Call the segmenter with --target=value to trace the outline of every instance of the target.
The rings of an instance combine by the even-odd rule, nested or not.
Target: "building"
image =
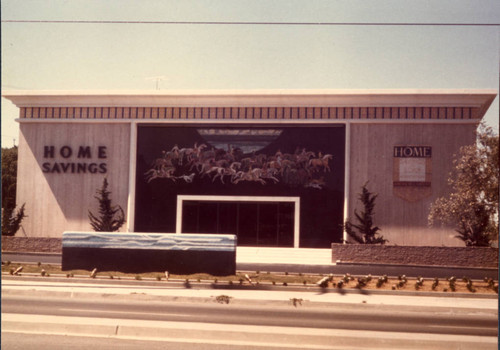
[[[125,210],[127,222],[122,231],[136,232],[203,233],[237,233],[239,245],[250,247],[327,248],[334,242],[340,243],[346,238],[341,226],[359,204],[357,197],[362,185],[367,182],[369,190],[377,194],[375,221],[391,244],[403,245],[462,246],[452,229],[427,227],[427,218],[430,204],[448,191],[447,180],[453,157],[461,147],[474,143],[476,128],[497,94],[492,90],[269,90],[223,91],[102,92],[58,92],[36,91],[8,92],[3,95],[20,108],[20,129],[17,202],[26,204],[27,217],[23,224],[26,235],[36,237],[60,237],[66,230],[89,231],[88,210],[97,211],[96,190],[101,187],[104,177],[108,178],[113,201]]]

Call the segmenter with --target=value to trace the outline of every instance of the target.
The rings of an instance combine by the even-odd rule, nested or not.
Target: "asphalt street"
[[[91,280],[83,281],[55,281],[43,278],[37,280],[18,276],[2,276],[2,349],[57,349],[60,343],[76,349],[90,348],[105,349],[117,347],[129,349],[159,348],[158,343],[164,343],[166,350],[173,345],[178,349],[193,349],[193,343],[201,349],[222,349],[226,348],[249,349],[257,348],[272,349],[464,349],[497,349],[497,300],[493,298],[422,297],[414,296],[322,293],[318,290],[305,292],[291,291],[217,290],[190,288],[169,288],[168,284],[146,285],[142,283],[95,283]],[[39,339],[39,347],[28,338]],[[82,335],[87,338],[80,343]]]
[[[281,307],[265,305],[221,305],[217,303],[171,303],[127,300],[117,301],[102,299],[91,300],[85,299],[36,298],[24,296],[4,296],[2,300],[2,313],[18,314],[108,318],[178,322],[190,322],[263,326],[296,327],[326,329],[342,329],[387,332],[400,332],[489,336],[497,336],[497,316],[486,313],[458,313],[450,314],[441,310],[413,311],[404,310],[394,313],[393,309],[339,306],[324,308],[314,308],[307,305]]]

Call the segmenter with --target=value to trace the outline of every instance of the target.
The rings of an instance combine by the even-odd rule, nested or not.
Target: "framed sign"
[[[432,193],[431,185],[432,167],[432,146],[411,146],[394,146],[393,153],[394,164],[393,171],[393,192],[398,197],[411,202],[418,201],[431,195]]]

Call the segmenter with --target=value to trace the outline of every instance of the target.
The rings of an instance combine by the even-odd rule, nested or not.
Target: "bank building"
[[[227,233],[237,235],[238,254],[291,254],[299,251],[322,252],[348,238],[341,227],[345,219],[361,208],[358,195],[365,182],[371,192],[378,194],[375,209],[375,222],[390,245],[429,246],[464,246],[452,228],[429,227],[427,219],[431,203],[450,191],[446,181],[453,166],[452,159],[462,146],[473,144],[477,127],[496,95],[495,90],[229,90],[181,91],[6,91],[3,95],[18,107],[20,129],[17,195],[18,206],[24,202],[27,216],[22,225],[26,235],[32,237],[61,237],[64,231],[91,231],[87,211],[97,211],[96,191],[107,177],[112,201],[124,208],[126,223],[120,231],[152,233]]]

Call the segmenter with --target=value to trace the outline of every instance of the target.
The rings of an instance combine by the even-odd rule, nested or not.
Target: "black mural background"
[[[317,126],[253,128],[249,126],[234,128],[210,127],[216,129],[282,129],[281,134],[267,146],[257,151],[255,155],[264,154],[269,158],[279,152],[292,155],[302,152],[314,152],[315,156],[331,154],[333,158],[328,161],[330,172],[319,167],[314,174],[315,178],[322,178],[322,185],[318,187],[305,187],[303,182],[292,181],[287,182],[277,173],[278,182],[268,179],[264,181],[241,181],[235,184],[229,181],[229,175],[224,182],[209,176],[202,176],[194,170],[189,172],[189,167],[177,168],[175,175],[180,177],[175,182],[170,178],[159,178],[151,179],[146,175],[161,158],[174,147],[183,148],[192,148],[196,145],[206,144],[209,150],[211,145],[196,131],[201,127],[171,127],[148,125],[138,127],[135,232],[175,232],[177,194],[193,195],[260,196],[300,196],[301,213],[300,220],[300,247],[328,248],[332,242],[342,242],[342,233],[344,176],[345,126]],[[192,206],[190,214],[186,205],[183,227],[190,227],[190,232],[201,225],[190,224],[189,218],[194,211],[205,213],[203,228],[214,227],[213,223],[215,215],[210,214],[215,208],[208,203],[188,203]],[[288,236],[279,238],[269,237],[255,240],[250,233],[240,232],[238,239],[240,245],[289,246],[294,242]],[[288,227],[293,212],[289,204],[281,203],[276,210],[272,204],[262,204],[259,217],[263,225],[266,221],[273,221],[272,216],[279,212],[283,217],[282,223]],[[241,227],[248,227],[248,231],[252,230],[250,226],[255,225],[255,204],[243,203],[237,207]],[[235,207],[221,204],[225,216],[230,222],[235,214]],[[221,223],[216,229],[234,229],[234,225]],[[190,182],[184,181],[180,176],[195,173]],[[215,229],[208,229],[214,234]]]

